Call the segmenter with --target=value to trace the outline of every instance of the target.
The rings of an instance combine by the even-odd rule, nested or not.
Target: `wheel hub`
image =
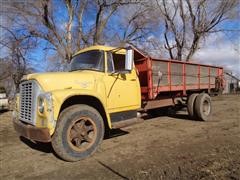
[[[210,103],[208,101],[204,101],[203,104],[203,111],[205,115],[209,115],[211,108]]]
[[[87,117],[81,117],[72,123],[68,130],[68,142],[71,148],[72,148],[77,151],[84,151],[91,147],[91,146],[94,142],[96,138],[96,126],[92,119],[91,119]]]

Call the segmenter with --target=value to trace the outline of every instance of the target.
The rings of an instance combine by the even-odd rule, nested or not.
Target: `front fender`
[[[106,107],[106,100],[104,94],[105,93],[101,93],[101,94],[95,91],[86,89],[63,89],[61,90],[56,90],[51,92],[52,94],[53,101],[53,105],[54,111],[53,109],[54,114],[54,118],[55,122],[57,120],[60,113],[60,110],[63,103],[69,98],[73,96],[77,96],[82,95],[87,96],[91,96],[98,99],[101,103],[104,109],[107,119],[108,124],[111,129],[111,123],[109,114]]]

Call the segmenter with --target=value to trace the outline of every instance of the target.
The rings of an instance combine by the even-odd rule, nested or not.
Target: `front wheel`
[[[80,104],[82,105],[74,105],[69,107],[62,111],[58,120],[54,134],[52,138],[52,145],[54,150],[59,157],[67,161],[77,161],[87,157],[94,153],[102,141],[104,134],[104,125],[103,120],[101,116],[97,110],[89,106]]]

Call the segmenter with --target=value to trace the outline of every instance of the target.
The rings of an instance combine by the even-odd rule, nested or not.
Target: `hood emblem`
[[[93,82],[87,81],[81,81],[75,80],[75,83],[81,86],[81,88],[88,88],[92,83]]]

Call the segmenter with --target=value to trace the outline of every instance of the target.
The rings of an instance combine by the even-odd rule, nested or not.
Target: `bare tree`
[[[151,12],[151,8],[143,5],[139,5],[139,6],[134,5],[131,9],[127,9],[129,12],[129,10],[133,12],[131,13],[125,13],[125,17],[123,17],[122,24],[121,24],[123,28],[122,29],[122,37],[120,37],[120,42],[123,44],[127,44],[125,43],[132,44],[137,44],[138,41],[145,40],[145,39],[148,35],[150,32],[150,26],[153,25],[151,19],[153,16],[153,14],[149,12]]]
[[[111,16],[122,6],[130,4],[135,4],[135,2],[119,0],[93,0],[95,1],[83,0],[81,1],[75,0],[53,1],[51,0],[45,0],[41,1],[29,1],[24,5],[17,3],[11,3],[9,8],[10,10],[9,17],[12,17],[12,13],[18,16],[18,21],[17,23],[19,28],[24,28],[26,32],[28,32],[30,36],[39,38],[50,43],[51,45],[51,49],[56,51],[59,54],[60,58],[69,62],[72,56],[75,52],[83,47],[93,44],[100,44],[104,43],[103,36],[105,28]],[[90,20],[94,22],[93,24],[86,24],[90,19],[86,17],[92,9],[96,11],[95,16]],[[64,13],[64,17],[61,18],[61,23],[60,20],[61,14],[62,11]]]
[[[161,14],[164,19],[165,26],[164,31],[165,47],[168,52],[171,59],[176,59],[181,60],[186,59],[186,61],[189,61],[193,55],[199,48],[201,41],[207,36],[211,33],[215,33],[220,31],[224,31],[224,28],[219,28],[219,26],[222,22],[230,19],[232,11],[235,9],[238,2],[237,0],[224,0],[218,1],[208,0],[200,0],[196,1],[190,0],[181,0],[177,1],[173,0],[156,0],[156,3]]]
[[[28,65],[28,60],[29,60],[26,56],[26,55],[30,50],[36,46],[35,41],[34,43],[32,38],[30,41],[30,37],[23,34],[20,35],[5,27],[1,25],[0,24],[0,28],[1,32],[4,32],[4,36],[1,36],[0,42],[1,48],[5,50],[5,56],[1,57],[0,81],[12,81],[13,83],[14,88],[11,89],[15,89],[15,92],[17,92],[22,78],[25,74],[29,73],[30,68]]]

